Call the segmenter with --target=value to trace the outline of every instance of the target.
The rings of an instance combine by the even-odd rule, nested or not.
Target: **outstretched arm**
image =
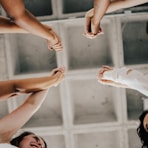
[[[45,99],[47,95],[48,90],[44,90],[42,91],[36,92],[31,94],[22,105],[6,116],[0,120],[0,143],[9,143],[11,138],[33,115],[40,107],[43,102]]]
[[[2,16],[0,16],[0,33],[30,33],[28,31],[15,24],[15,23],[10,21],[10,19]],[[50,30],[51,30],[53,29],[49,26],[45,24],[41,24],[43,25],[45,29]]]
[[[107,13],[108,13],[125,8],[126,8],[138,5],[143,4],[148,2],[148,0],[118,0],[111,2],[109,1],[111,0],[94,0],[94,8],[90,9],[86,14],[85,17],[86,21],[85,26],[85,36],[89,38],[94,38],[98,36],[96,35],[100,35],[100,32],[102,35],[102,29],[101,31],[100,24],[101,20],[106,12]]]
[[[31,93],[31,94],[25,102],[20,106],[12,112],[1,119],[0,120],[0,143],[9,143],[10,140],[15,133],[31,118],[34,113],[38,110],[45,99],[48,91],[47,91],[49,87],[54,86],[56,86],[63,80],[64,76],[64,69],[62,68],[58,68],[60,69],[54,69],[52,72],[51,76],[47,77],[37,78],[33,79],[15,80],[13,82],[8,81],[8,83],[1,83],[1,85],[0,92],[4,92],[0,94],[2,95],[6,95],[5,94],[9,95],[9,93],[13,93],[14,92],[14,88],[19,90],[17,91],[19,92],[27,93]]]
[[[30,93],[46,89],[50,88],[50,87],[58,85],[63,79],[64,77],[64,69],[62,68],[58,68],[53,70],[50,76],[37,78],[21,79],[15,80],[1,81],[0,84],[0,100],[4,100],[16,95],[18,95],[20,93]]]
[[[5,10],[12,19],[14,22],[16,24],[28,32],[29,32],[36,35],[46,39],[48,40],[48,44],[49,48],[51,47],[58,51],[61,50],[62,50],[62,46],[61,41],[57,34],[52,30],[49,30],[44,27],[30,12],[25,9],[24,5],[23,0],[14,0],[16,1],[11,0],[7,1],[3,0],[0,0],[0,3]]]

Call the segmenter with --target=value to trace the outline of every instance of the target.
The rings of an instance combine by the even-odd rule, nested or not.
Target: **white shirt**
[[[122,68],[114,68],[113,70],[105,71],[103,75],[103,78],[101,79],[111,80],[115,82],[127,85],[129,88],[134,89],[142,93],[147,96],[148,96],[148,77],[140,72],[135,70],[128,71],[131,69],[129,68],[124,67]]]
[[[12,145],[8,143],[0,143],[0,148],[17,148],[17,147]]]

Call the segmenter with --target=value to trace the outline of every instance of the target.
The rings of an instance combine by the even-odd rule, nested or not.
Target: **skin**
[[[34,114],[40,107],[44,101],[47,95],[49,87],[57,86],[63,79],[64,77],[64,68],[56,68],[58,69],[54,69],[50,75],[51,76],[46,77],[36,78],[25,79],[17,80],[11,80],[0,82],[0,100],[5,100],[11,98],[12,98],[12,96],[26,93],[25,94],[31,93],[31,95],[25,100],[23,104],[7,115],[0,119],[0,143],[9,143],[11,139],[18,130],[23,127],[23,126]],[[25,148],[24,145],[23,143],[21,148]],[[29,139],[32,139],[29,135]],[[31,140],[27,141],[29,142]],[[7,89],[2,89],[5,88]],[[18,122],[13,122],[16,121]]]
[[[109,13],[117,10],[134,6],[146,3],[148,2],[148,0],[116,0],[111,2],[110,0],[94,0],[94,8],[93,8],[86,12],[85,19],[85,34],[84,32],[85,37],[92,39],[97,37],[98,35],[103,34],[103,32],[100,26],[100,23],[102,19],[105,14],[105,13]]]
[[[21,142],[19,147],[22,148],[33,148],[31,147],[36,148],[45,148],[45,145],[41,137],[34,135],[27,135],[29,136],[25,136]]]
[[[7,30],[11,30],[10,31],[11,33],[16,31],[17,32],[18,30],[24,32],[28,32],[46,39],[47,40],[48,48],[52,50],[54,49],[57,51],[61,51],[63,48],[61,41],[59,37],[56,33],[51,27],[47,27],[41,24],[29,11],[25,9],[23,0],[14,0],[16,1],[10,0],[0,0],[0,3],[1,5],[9,16],[12,18],[13,22],[11,21],[10,20],[10,19],[2,17],[0,19],[0,30],[4,29],[2,33],[6,33],[4,32],[5,30],[7,34],[9,31]],[[11,31],[12,28],[13,31]]]
[[[147,113],[144,118],[143,123],[144,128],[148,133],[148,113]]]

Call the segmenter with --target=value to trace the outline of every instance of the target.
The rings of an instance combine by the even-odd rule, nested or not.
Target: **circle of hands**
[[[99,24],[95,24],[94,21],[94,9],[90,9],[85,15],[85,29],[83,34],[86,38],[93,39],[103,34],[105,34],[100,26],[100,22]],[[51,36],[51,40],[47,40],[48,49],[52,51],[54,50],[57,51],[61,51],[63,50],[63,46],[61,40],[61,39],[58,35],[50,26],[46,25],[44,25],[46,29],[50,32]],[[103,79],[103,76],[104,72],[111,70],[113,70],[114,69],[108,66],[101,66],[103,67],[99,70],[97,78],[99,83],[109,85],[115,85],[114,81],[108,80]],[[54,86],[56,86],[62,81],[64,77],[65,69],[62,67],[54,69],[51,73],[51,77],[52,76],[56,78],[57,78]]]

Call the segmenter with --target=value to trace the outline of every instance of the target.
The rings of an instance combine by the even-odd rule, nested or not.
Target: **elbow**
[[[13,11],[9,13],[10,18],[12,22],[17,22],[21,20],[22,20],[22,17],[23,19],[26,14],[26,10],[22,10],[20,11],[14,11],[13,13]]]

